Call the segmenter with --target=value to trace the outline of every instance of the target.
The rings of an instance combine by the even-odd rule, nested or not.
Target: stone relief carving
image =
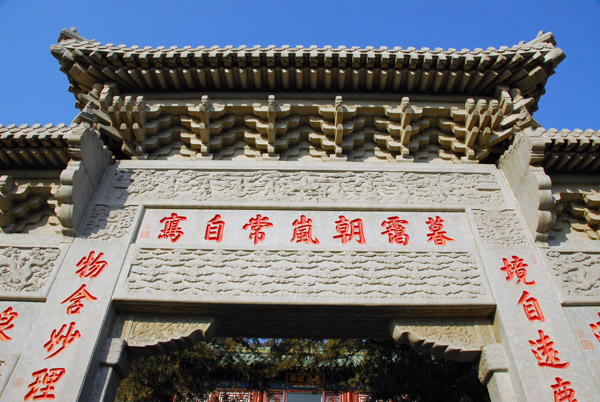
[[[181,317],[165,316],[161,317],[136,315],[127,317],[124,321],[121,337],[127,342],[127,344],[134,355],[149,355],[159,353],[169,353],[177,350],[181,350],[192,345],[201,340],[205,340],[210,336],[208,332],[212,324],[213,320],[209,318],[190,316]]]
[[[527,237],[514,210],[473,210],[473,216],[475,220],[478,233],[484,244],[491,247],[496,246],[518,246],[527,244]]]
[[[581,296],[588,298],[600,299],[600,253],[566,252],[549,251],[547,255],[553,265],[554,272],[558,279],[561,287],[564,293],[569,296]]]
[[[48,280],[54,267],[54,264],[60,253],[59,248],[26,248],[4,247],[0,249],[0,277],[3,279],[0,282],[0,291],[5,292],[37,292],[47,285],[49,285]]]
[[[332,252],[328,251],[276,251],[169,249],[152,249],[140,248],[134,258],[126,286],[131,293],[165,293],[181,295],[195,295],[199,294],[222,297],[273,297],[278,299],[283,296],[296,299],[315,298],[344,298],[378,300],[415,297],[432,300],[441,297],[453,299],[474,299],[484,296],[485,290],[481,276],[473,257],[470,253],[412,252],[408,253],[357,251]]]
[[[471,204],[492,206],[501,204],[503,200],[500,189],[492,174],[482,173],[427,173],[405,172],[351,172],[257,171],[252,172],[236,171],[195,171],[140,169],[121,169],[116,172],[111,192],[109,196],[118,201],[125,199],[129,202],[137,202],[150,199],[160,200],[231,201],[247,199],[251,197],[264,201],[303,202],[330,202],[340,200],[351,202],[377,201],[408,204]]]
[[[80,236],[89,240],[116,240],[121,239],[129,233],[132,227],[137,211],[137,207],[126,207],[122,209],[103,205],[96,205]]]
[[[399,343],[411,345],[421,352],[429,353],[442,356],[449,359],[461,361],[473,361],[478,357],[483,346],[495,342],[491,323],[474,320],[455,320],[449,324],[447,320],[393,320],[391,327],[392,336]]]

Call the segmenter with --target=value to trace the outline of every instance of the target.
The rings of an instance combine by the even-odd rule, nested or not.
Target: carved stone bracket
[[[464,162],[477,162],[483,160],[492,152],[494,147],[504,141],[509,140],[513,137],[517,128],[523,128],[533,121],[526,107],[533,102],[533,98],[525,99],[521,96],[519,91],[515,89],[510,95],[508,90],[501,90],[498,98],[490,101],[483,99],[476,100],[468,98],[463,109],[453,107],[450,111],[451,120],[440,119],[439,124],[442,131],[452,135],[442,135],[438,139],[441,146],[440,157],[444,159],[454,159],[459,158]]]
[[[169,353],[189,347],[201,340],[208,340],[214,331],[213,318],[190,316],[180,317],[166,316],[162,317],[134,315],[125,318],[120,336],[126,343],[131,354],[135,356]]]
[[[362,116],[357,116],[359,110],[355,107],[344,106],[342,96],[336,96],[334,106],[329,106],[319,107],[318,110],[321,117],[314,117],[310,118],[310,125],[320,131],[309,134],[309,141],[314,147],[311,151],[311,155],[315,156],[317,155],[333,157],[333,158],[345,160],[346,156],[344,154],[361,144],[365,141],[365,133],[359,130],[365,125],[366,119]]]
[[[153,150],[170,143],[178,136],[179,131],[170,127],[180,119],[171,114],[162,115],[162,105],[147,106],[143,96],[132,97],[128,96],[123,97],[114,96],[108,110],[112,123],[110,127],[111,136],[119,138],[122,142],[121,151],[133,159],[144,159],[148,150]]]
[[[289,145],[297,143],[300,139],[300,132],[289,129],[296,128],[300,122],[300,116],[290,116],[291,108],[289,104],[277,105],[274,95],[269,95],[267,106],[262,106],[258,104],[253,105],[253,112],[256,117],[249,116],[244,119],[247,126],[258,131],[258,133],[244,133],[245,141],[253,148],[246,153],[250,156],[257,154],[251,151],[255,149],[270,158],[276,158],[276,151],[287,149]]]
[[[234,115],[228,115],[223,117],[227,111],[225,106],[211,103],[207,95],[203,95],[199,105],[195,106],[188,106],[188,117],[181,117],[181,124],[185,127],[189,128],[192,132],[182,132],[181,137],[182,141],[190,146],[191,150],[186,152],[185,155],[195,156],[199,150],[201,157],[211,158],[214,150],[222,149],[225,146],[232,144],[236,139],[236,132],[230,129],[235,125],[236,119]]]
[[[451,360],[462,361],[475,361],[479,356],[483,347],[496,342],[491,323],[485,320],[465,320],[456,319],[452,320],[393,320],[390,327],[390,331],[394,340],[401,344],[409,344],[422,352],[440,356]]]
[[[584,233],[590,240],[600,240],[600,192],[593,188],[587,190],[580,187],[575,191],[565,191],[559,193],[555,210],[557,216],[566,215],[571,229],[577,232]]]
[[[409,105],[409,97],[403,97],[399,106],[395,108],[389,107],[385,107],[385,114],[388,119],[380,118],[374,118],[374,126],[380,130],[385,130],[387,134],[380,133],[374,135],[374,140],[378,147],[375,151],[375,155],[379,158],[383,158],[388,160],[405,161],[411,161],[416,152],[420,150],[423,146],[429,143],[429,136],[421,132],[429,126],[429,119],[422,119],[423,108]]]
[[[31,228],[47,223],[51,226],[55,226],[60,223],[54,214],[54,209],[56,205],[55,193],[58,186],[58,180],[51,179],[43,180],[21,180],[15,181],[12,176],[4,175],[0,177],[0,226],[3,233],[17,233],[26,231]]]

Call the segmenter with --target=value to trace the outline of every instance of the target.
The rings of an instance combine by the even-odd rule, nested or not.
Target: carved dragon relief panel
[[[257,171],[212,171],[133,169],[118,169],[115,174],[112,187],[107,196],[107,201],[134,204],[149,200],[164,201],[221,201],[234,202],[256,197],[263,201],[318,204],[343,200],[349,203],[358,202],[375,202],[402,203],[406,205],[447,204],[500,206],[503,202],[501,190],[492,173],[433,173],[411,172],[322,172],[261,170]]]
[[[519,246],[525,245],[528,243],[526,234],[514,210],[473,210],[472,213],[475,220],[477,232],[484,245],[490,247]]]
[[[8,294],[12,296],[21,294],[30,297],[37,294],[41,295],[50,285],[50,280],[60,253],[60,248],[32,248],[0,247],[0,277],[2,277],[2,281],[0,281],[0,295],[4,294]]]
[[[596,302],[600,301],[600,253],[584,252],[568,252],[548,251],[547,256],[553,266],[553,270],[562,293],[567,302],[571,300],[584,300],[590,302]]]
[[[411,252],[407,253],[354,251],[333,252],[329,251],[274,251],[171,249],[155,249],[139,248],[133,259],[125,287],[129,294],[155,296],[177,294],[178,298],[194,295],[200,295],[212,299],[225,297],[229,300],[267,300],[279,301],[283,297],[294,301],[323,300],[350,301],[354,303],[400,301],[412,300],[416,298],[432,301],[464,300],[473,301],[485,299],[486,293],[483,278],[472,254],[463,252]]]

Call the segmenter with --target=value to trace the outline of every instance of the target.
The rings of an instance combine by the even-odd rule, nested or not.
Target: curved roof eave
[[[508,47],[468,50],[416,48],[362,48],[301,46],[207,47],[146,47],[106,44],[81,37],[74,28],[60,32],[59,45],[51,45],[51,52],[59,61],[71,84],[70,90],[76,95],[89,92],[95,84],[115,83],[121,93],[134,92],[166,92],[241,91],[288,92],[309,91],[346,93],[351,92],[485,96],[493,96],[498,87],[518,88],[524,96],[536,99],[530,109],[535,110],[548,78],[565,56],[550,33],[540,32],[534,40]]]

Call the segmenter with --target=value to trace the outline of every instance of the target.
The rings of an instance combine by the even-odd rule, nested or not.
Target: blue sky
[[[0,43],[3,53],[0,63],[0,124],[70,123],[77,113],[73,95],[68,92],[68,81],[49,51],[50,45],[55,43],[61,29],[75,26],[81,35],[107,43],[147,46],[252,45],[318,45],[430,47],[467,49],[508,46],[533,39],[540,30],[553,32],[561,49],[568,55],[547,83],[546,91],[534,116],[544,127],[600,129],[599,103],[600,91],[600,0],[490,1],[384,1],[282,1],[153,1],[83,1],[0,0]]]

